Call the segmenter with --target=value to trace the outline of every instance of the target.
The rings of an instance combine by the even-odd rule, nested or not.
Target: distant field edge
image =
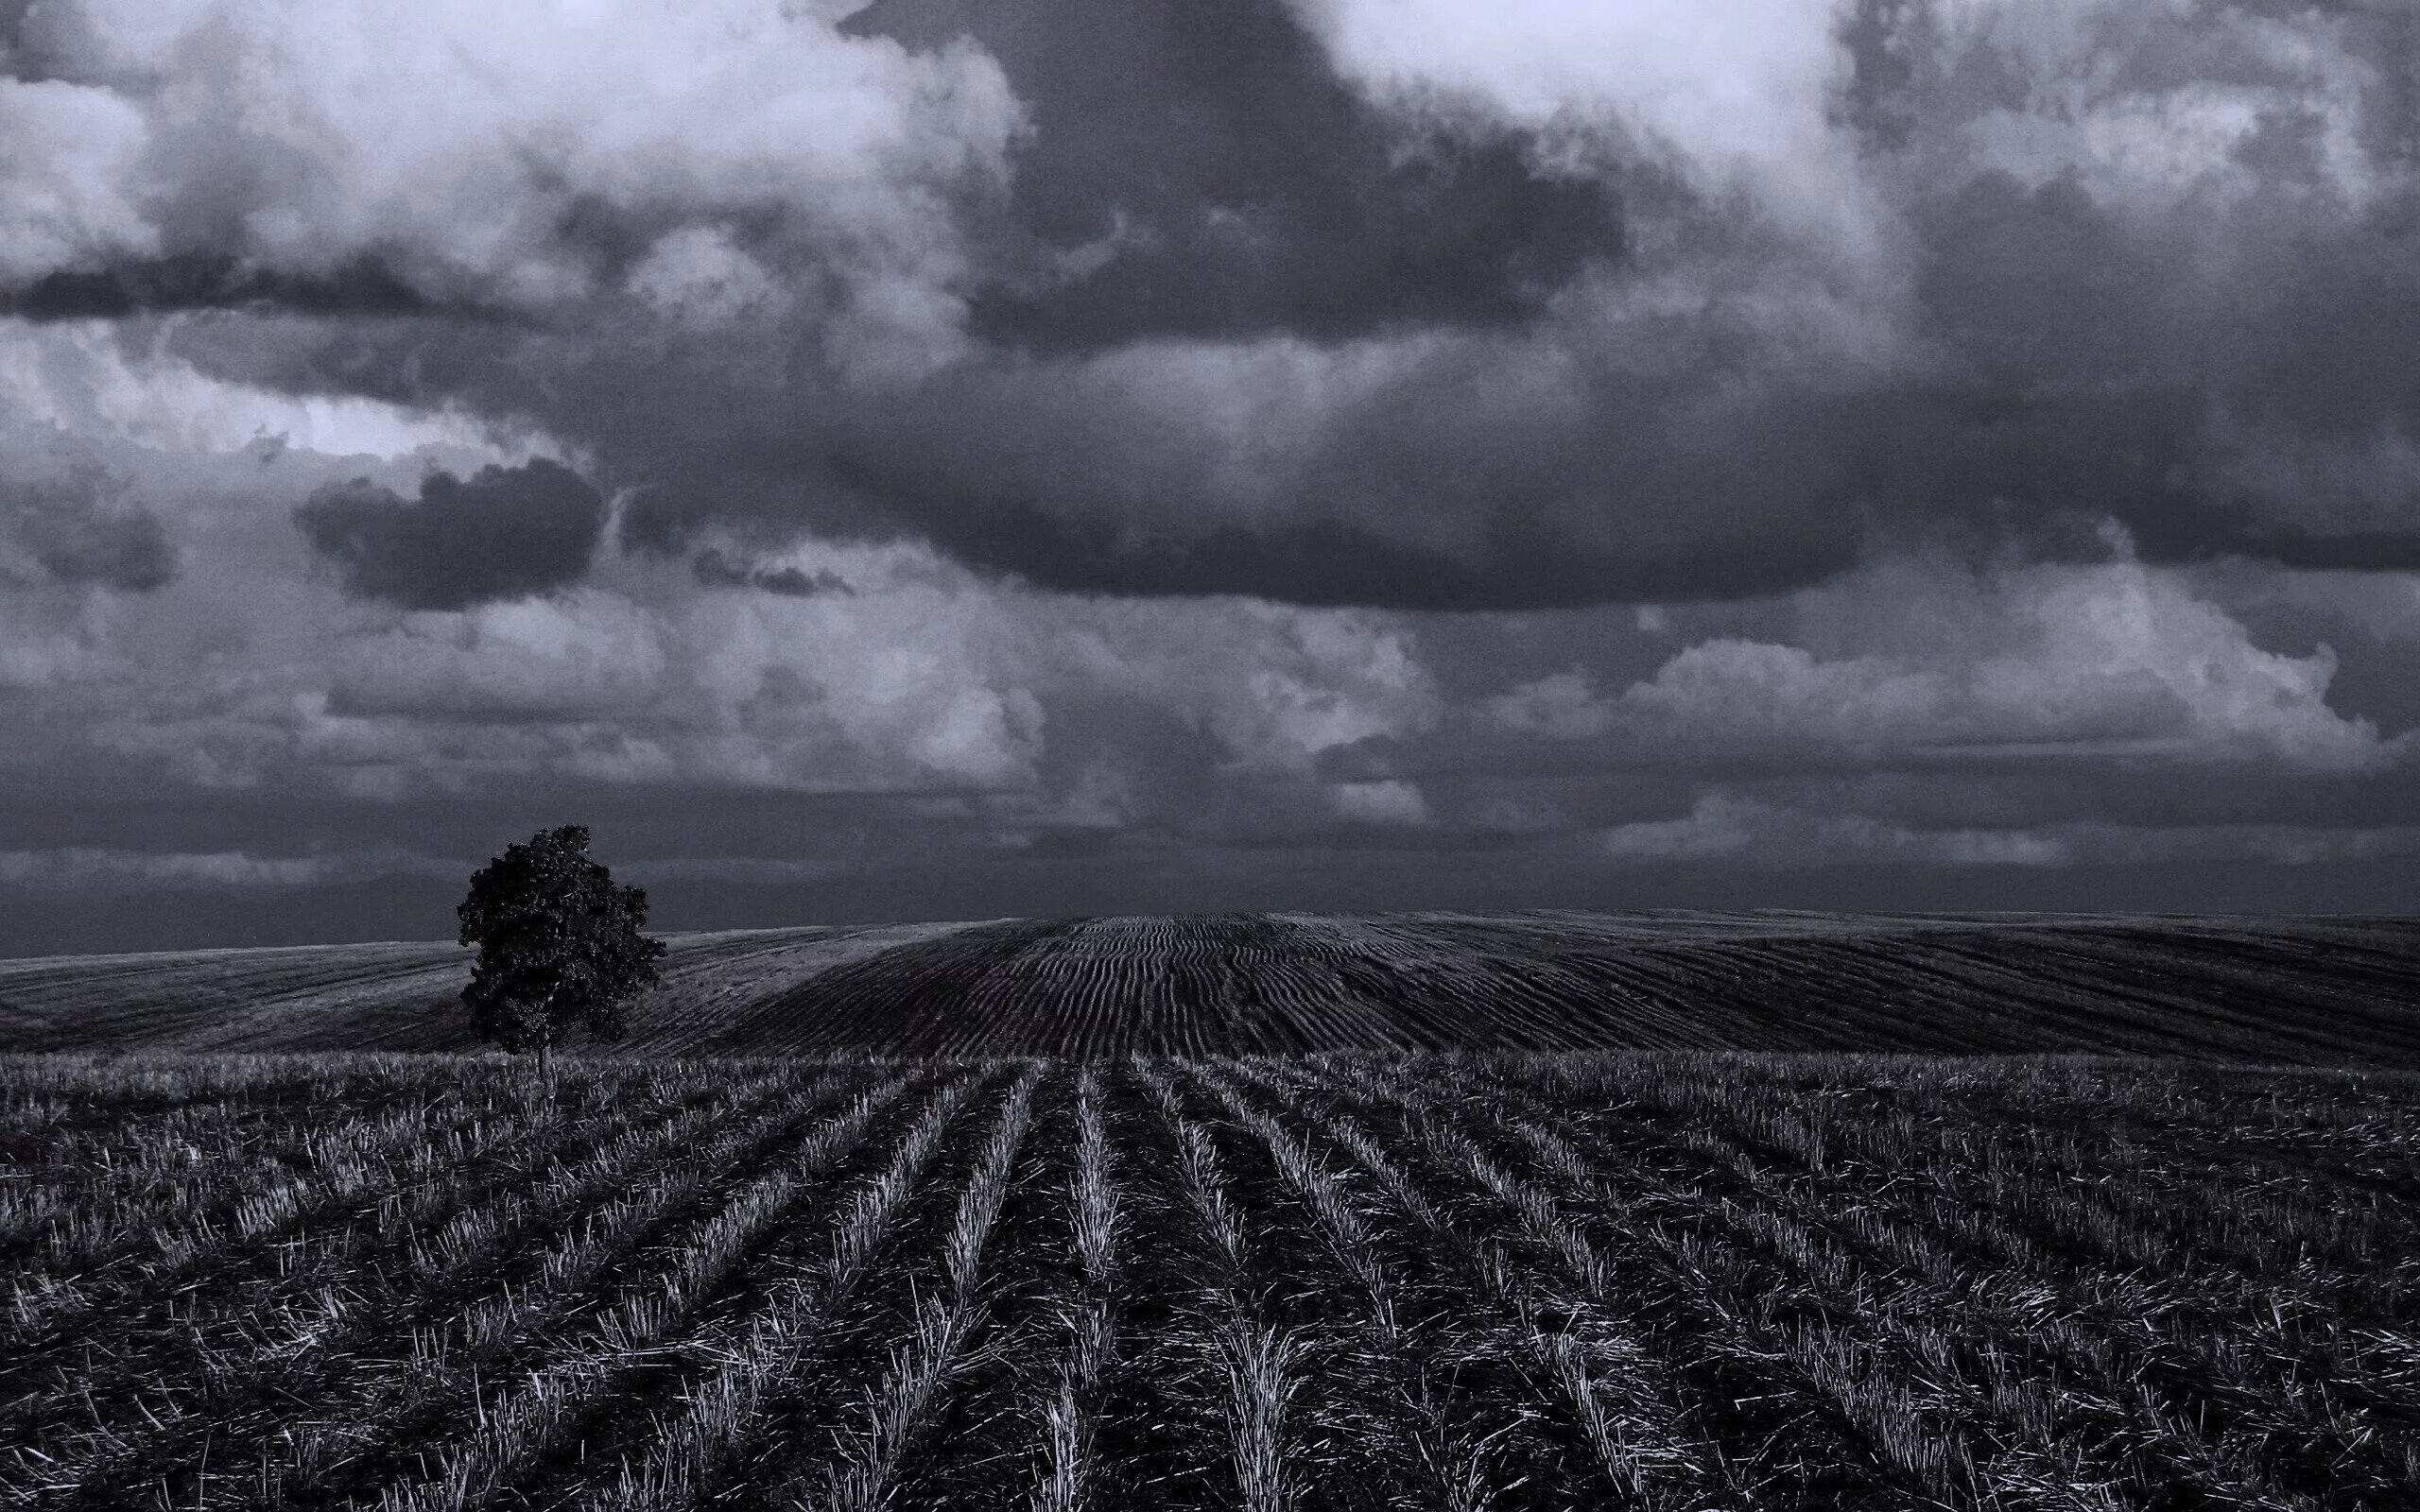
[[[670,935],[662,986],[631,1009],[631,1035],[610,1053],[655,1058],[855,1056],[921,1058],[1276,1056],[1340,1052],[1722,1051],[1966,1056],[2102,1055],[2287,1064],[2420,1067],[2420,919],[2359,916],[1599,912],[1542,909],[1512,912],[1247,913],[809,926]],[[440,941],[0,960],[0,1051],[474,1052],[459,1000],[469,953]]]

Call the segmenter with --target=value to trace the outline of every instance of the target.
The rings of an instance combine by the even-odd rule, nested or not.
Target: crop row
[[[2187,1056],[2215,1060],[2420,1066],[2420,1022],[2409,987],[2420,966],[2420,923],[2394,919],[1937,919],[1803,915],[1409,914],[1357,916],[1230,914],[810,928],[672,936],[662,986],[632,1005],[623,1053],[648,1055],[1196,1056],[1384,1051],[1730,1050]],[[448,945],[385,945],[0,963],[0,1050],[474,1049],[459,1002],[467,954]]]
[[[23,1507],[568,1508],[678,1512],[718,1506],[1238,1507],[2120,1507],[2160,1503],[2341,1510],[2411,1503],[2420,1484],[2420,1082],[2399,1074],[2284,1074],[2184,1063],[1574,1056],[1464,1057],[1387,1055],[1232,1060],[569,1063],[551,1088],[492,1067],[396,1057],[244,1063],[0,1061],[0,1123],[44,1197],[18,1213],[16,1349],[0,1367],[0,1498]],[[112,1248],[78,1205],[186,1225],[182,1247]],[[256,1225],[225,1219],[209,1177],[257,1201],[266,1149],[297,1190]]]

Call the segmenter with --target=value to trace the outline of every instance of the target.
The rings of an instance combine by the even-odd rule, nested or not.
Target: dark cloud
[[[1840,41],[1851,62],[1850,76],[1836,107],[1837,117],[1876,146],[1893,148],[1905,146],[1914,127],[1914,117],[1901,97],[1915,75],[1910,24],[1920,0],[1856,0],[1841,18]]]
[[[606,501],[595,488],[564,466],[540,457],[518,468],[486,467],[466,481],[442,471],[425,478],[414,502],[365,479],[320,490],[295,511],[296,524],[316,550],[340,566],[350,593],[412,610],[460,610],[484,602],[522,597],[571,584],[583,575],[603,531]]]
[[[1338,82],[1291,25],[1247,16],[1216,46],[1165,54],[1187,22],[987,11],[970,23],[1034,109],[1011,194],[1024,231],[1063,249],[1103,238],[1098,266],[1050,284],[984,284],[975,299],[976,330],[998,342],[1052,352],[1121,348],[1100,364],[974,354],[903,396],[825,405],[757,486],[731,486],[732,446],[658,474],[707,480],[686,506],[671,487],[648,516],[667,549],[722,519],[782,520],[826,532],[922,534],[963,560],[1058,589],[1128,594],[1251,593],[1311,604],[1511,610],[1630,599],[1737,598],[1822,579],[1876,547],[1958,532],[2049,560],[2094,553],[2093,522],[2115,518],[2154,562],[2245,555],[2299,566],[2393,567],[2420,557],[2420,529],[2390,479],[2324,490],[2381,436],[2420,434],[2420,195],[2388,179],[2360,206],[2326,186],[2325,100],[2220,13],[2109,31],[2102,64],[2152,102],[2217,81],[2270,99],[2264,123],[2205,171],[2238,174],[2240,187],[2166,206],[2073,169],[2015,171],[1950,146],[1996,117],[2025,118],[2040,83],[2020,55],[1951,28],[1920,0],[1868,0],[1845,16],[1839,39],[1852,64],[1833,114],[1877,184],[1910,277],[1904,300],[1851,311],[1893,355],[1841,361],[1795,333],[1825,290],[1794,273],[1807,256],[1721,200],[1694,201],[1663,180],[1647,201],[1656,253],[1612,266],[1626,237],[1569,242],[1512,214],[1413,216],[1443,235],[1463,224],[1516,229],[1558,273],[1524,284],[1456,268],[1454,289],[1561,291],[1555,318],[1530,335],[1483,328],[1538,314],[1426,303],[1422,276],[1368,260],[1360,237],[1397,203],[1382,172],[1350,194],[1324,178],[1377,139],[1404,163],[1505,149],[1496,170],[1451,181],[1463,210],[1487,201],[1477,185],[1530,184],[1508,129],[1456,136],[1428,116],[1386,114]],[[1246,353],[1223,387],[1150,345],[1156,337],[1306,338],[1303,366],[1337,365],[1337,339],[1417,326],[1448,335],[1350,395]],[[2343,36],[2381,80],[2360,122],[2384,170],[2404,135],[2395,91],[2420,76],[2410,27],[2367,13]],[[1663,280],[1699,301],[1667,319],[1616,315],[1627,280]],[[861,23],[929,45],[965,19],[891,3]],[[1395,309],[1311,294],[1331,271]],[[1118,242],[1110,206],[1134,223],[1197,228]],[[1300,146],[1276,154],[1254,131],[1278,121]],[[1143,80],[1179,103],[1144,123]],[[1591,265],[1608,281],[1583,295],[1569,281]],[[1258,405],[1266,418],[1222,422],[1223,407]],[[1098,50],[1046,44],[1080,33]]]
[[[712,588],[750,588],[785,596],[806,597],[825,593],[850,594],[855,591],[843,577],[825,568],[811,575],[797,566],[769,567],[737,561],[720,550],[710,548],[698,552],[691,559],[692,575],[700,584]]]
[[[273,307],[320,316],[416,314],[431,309],[431,303],[374,257],[360,257],[325,275],[303,275],[251,266],[224,252],[190,252],[159,259],[121,263],[98,269],[51,271],[13,290],[0,291],[0,313],[33,320],[114,319],[147,312]]]
[[[164,587],[174,576],[175,558],[158,518],[137,510],[45,519],[26,532],[39,561],[56,580],[70,583],[91,582],[138,593]]]
[[[1679,8],[1634,0],[1549,6],[879,0],[834,32],[834,6],[596,0],[579,27],[501,28],[481,6],[203,8],[134,28],[95,0],[0,1],[0,588],[1,936],[112,944],[441,932],[452,898],[396,857],[471,858],[574,811],[687,922],[1386,903],[2325,902],[2393,907],[2420,846],[2420,13],[2399,0],[1960,0]],[[546,594],[493,619],[345,612],[289,587],[306,541],[354,597],[426,610]],[[262,914],[196,888],[144,919],[93,896],[187,880],[279,884]],[[315,914],[302,880],[356,900]]]
[[[11,545],[52,581],[66,584],[93,584],[131,592],[151,592],[164,587],[176,576],[177,556],[159,519],[147,510],[113,503],[115,489],[104,472],[79,468],[61,477],[27,482],[0,481],[0,550]]]
[[[2304,529],[2287,527],[2199,542],[2193,556],[2203,559],[2225,556],[2242,556],[2290,568],[2324,571],[2420,573],[2420,527],[2399,532],[2349,532],[2322,536]]]
[[[1338,77],[1323,49],[1284,0],[1236,0],[1218,7],[1138,6],[1116,0],[1067,0],[1043,7],[1005,7],[957,0],[878,0],[849,22],[849,30],[930,49],[967,35],[999,61],[1031,123],[1012,153],[1013,186],[974,313],[976,331],[997,341],[1043,350],[1090,350],[1153,335],[1217,336],[1288,332],[1327,339],[1405,325],[1509,323],[1530,318],[1583,266],[1622,255],[1619,201],[1604,181],[1543,169],[1533,138],[1470,111],[1410,121],[1384,112]]]
[[[2130,245],[2118,224],[2074,179],[2060,178],[2031,189],[2006,171],[1984,172],[1916,209],[1924,259],[1916,288],[1927,332],[1956,354],[1981,391],[2010,396],[2088,382],[2129,386],[2167,375],[2163,336],[2168,298],[2175,288],[2151,249]]]
[[[1620,100],[1508,106],[1478,90],[1348,78],[1295,10],[1270,1],[1203,9],[1067,0],[1032,8],[878,0],[846,28],[934,58],[994,60],[1023,113],[999,174],[852,182],[829,226],[696,172],[618,196],[608,178],[531,198],[514,225],[565,293],[522,326],[429,309],[262,318],[245,262],[55,276],[61,306],[243,305],[176,328],[171,343],[213,370],[286,388],[371,395],[533,422],[595,455],[605,481],[644,486],[621,517],[623,543],[729,577],[696,553],[735,536],[770,551],[796,538],[926,539],[963,562],[1053,588],[1115,596],[1251,594],[1317,605],[1512,610],[1598,602],[1738,598],[1812,582],[1910,541],[1969,536],[2026,557],[2070,560],[2114,518],[2148,561],[2247,556],[2306,567],[2378,568],[2420,560],[2420,462],[2395,460],[2420,430],[2419,35],[2401,7],[2213,4],[2154,14],[2118,5],[2060,24],[1914,0],[1858,0],[1816,61],[1835,84],[1786,142],[1685,111],[1660,147],[1626,126]],[[911,311],[914,351],[877,383],[846,376],[867,308]],[[509,281],[425,225],[456,263],[449,299]],[[1752,51],[1717,28],[1700,72]],[[361,253],[362,311],[376,309],[383,265]]]
[[[1855,537],[1844,531],[1699,544],[1658,556],[1576,544],[1563,538],[1508,528],[1474,551],[1424,547],[1391,539],[1377,526],[1341,521],[1131,533],[1101,514],[1054,512],[1016,494],[980,490],[962,477],[890,472],[848,458],[841,475],[878,491],[912,492],[925,503],[924,528],[937,545],[963,561],[1054,591],[1104,595],[1182,597],[1239,593],[1313,607],[1379,606],[1422,610],[1532,610],[1663,597],[1675,582],[1688,582],[1701,596],[1730,597],[1778,592],[1855,559]]]

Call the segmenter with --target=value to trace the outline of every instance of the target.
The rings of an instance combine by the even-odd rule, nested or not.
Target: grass
[[[2420,1075],[2169,1060],[1569,1054],[1443,1057],[1393,1053],[1314,1057],[565,1062],[551,1093],[506,1067],[438,1057],[2,1057],[0,1504],[38,1508],[574,1508],[692,1512],[721,1506],[1312,1509],[1616,1507],[2295,1508],[2347,1512],[2420,1504]]]

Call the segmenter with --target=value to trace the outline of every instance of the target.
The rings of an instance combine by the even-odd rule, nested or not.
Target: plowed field
[[[664,988],[632,1012],[628,1052],[651,1055],[1244,1055],[1353,1050],[1696,1048],[1787,1051],[2081,1052],[2420,1066],[2420,924],[2410,920],[2046,918],[1939,919],[1786,915],[1429,914],[1370,916],[1249,915],[1079,919],[673,936]],[[0,1050],[447,1050],[471,1048],[455,999],[467,976],[467,954],[441,942],[0,962]]]

